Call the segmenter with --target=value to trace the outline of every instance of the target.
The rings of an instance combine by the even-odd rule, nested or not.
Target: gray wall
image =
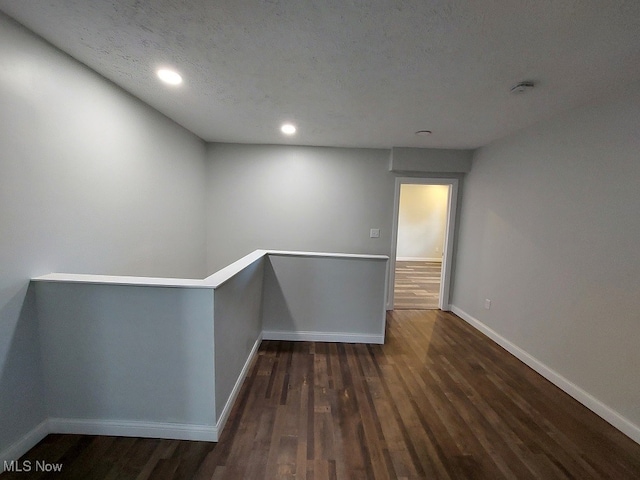
[[[266,249],[390,255],[391,235],[393,213],[394,177],[388,170],[389,151],[385,150],[219,144],[212,144],[208,151],[208,266],[211,273],[256,249]],[[380,228],[380,238],[369,239],[369,228]]]
[[[265,264],[265,272],[262,319],[265,338],[283,339],[296,338],[295,334],[311,335],[318,334],[317,339],[327,339],[331,341],[348,341],[350,336],[357,342],[384,343],[385,292],[386,288],[387,259],[321,257],[271,254]],[[286,334],[295,336],[287,338]]]
[[[225,422],[231,407],[228,403],[234,388],[255,344],[262,331],[261,308],[263,289],[264,258],[260,258],[235,275],[215,290],[214,320],[215,390],[215,410],[217,422],[220,427]],[[221,418],[224,412],[225,417]]]
[[[389,170],[399,173],[415,173],[432,174],[437,172],[444,173],[466,173],[471,169],[471,165],[473,154],[473,150],[438,149],[422,148],[392,147],[390,154],[389,165]]]
[[[205,148],[202,141],[0,14],[0,398],[0,451],[5,449],[45,418],[32,295],[27,293],[28,278],[53,271],[78,273],[125,274],[204,278],[205,230],[202,220],[205,214],[204,191]]]
[[[211,289],[108,285],[53,282],[36,282],[36,292],[48,414],[53,419],[86,421],[90,425],[99,427],[110,422],[140,422],[188,425],[215,428],[214,400],[213,307],[213,293]]]
[[[640,84],[635,84],[602,102],[591,104],[530,128],[477,151],[471,171],[465,180],[453,301],[455,305],[634,423],[640,425],[640,381],[637,374],[640,361],[640,257],[638,246],[640,235]],[[492,300],[490,311],[483,308],[484,298]]]

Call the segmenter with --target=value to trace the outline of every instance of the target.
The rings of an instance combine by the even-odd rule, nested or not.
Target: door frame
[[[395,177],[395,188],[392,237],[392,247],[388,277],[387,310],[393,310],[394,304],[395,269],[396,264],[399,215],[400,192],[402,184],[433,185],[446,185],[450,187],[448,196],[445,234],[439,298],[439,308],[444,311],[449,311],[451,307],[450,300],[450,289],[452,270],[453,253],[457,207],[459,179],[455,178],[409,177]]]

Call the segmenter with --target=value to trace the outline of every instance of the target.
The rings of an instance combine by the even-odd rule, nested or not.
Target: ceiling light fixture
[[[432,134],[432,131],[428,130],[420,130],[415,132],[415,135],[422,136],[428,136]]]
[[[513,86],[510,90],[511,93],[518,94],[524,93],[534,88],[534,82],[530,81],[523,81]]]
[[[294,125],[289,123],[286,123],[281,126],[281,132],[287,135],[291,135],[295,134],[297,129]]]
[[[176,72],[172,70],[166,69],[161,69],[157,71],[157,75],[159,79],[166,83],[170,85],[178,85],[182,83],[182,79],[181,75]]]

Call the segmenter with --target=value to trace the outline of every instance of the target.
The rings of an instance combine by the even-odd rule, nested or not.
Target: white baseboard
[[[452,305],[451,311],[491,339],[524,363],[595,413],[640,445],[640,427],[636,425],[605,404],[558,373],[478,320],[461,309]]]
[[[398,256],[397,258],[396,256],[396,261],[412,261],[421,262],[425,261],[430,262],[442,262],[442,257],[404,257]]]
[[[18,459],[32,448],[50,433],[48,420],[45,420],[38,425],[6,449],[0,452],[0,473],[4,472],[4,466],[5,462],[10,462]]]
[[[218,437],[216,426],[202,425],[135,421],[120,421],[96,419],[83,419],[49,418],[49,433],[114,436],[156,438],[184,440],[209,441],[216,442]]]
[[[208,441],[213,442],[218,441],[218,431],[216,426],[167,423],[128,421],[116,421],[96,419],[78,419],[50,418],[41,423],[9,447],[0,453],[0,474],[4,469],[4,461],[9,462],[13,460],[17,460],[26,453],[50,433],[117,436],[173,439],[182,440]]]
[[[241,387],[251,365],[253,359],[257,353],[259,347],[263,337],[263,333],[260,333],[248,357],[236,382],[219,418],[216,425],[217,435],[220,435],[227,421],[234,403],[240,391]],[[217,437],[215,441],[219,440]]]
[[[294,331],[263,331],[263,340],[270,340],[295,341],[325,342],[352,343],[384,344],[384,334],[379,335],[350,333],[332,332],[295,331]]]

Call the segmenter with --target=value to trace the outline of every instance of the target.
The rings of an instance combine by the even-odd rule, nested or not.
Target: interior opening
[[[422,310],[439,308],[444,247],[447,230],[447,223],[450,185],[400,184],[400,190],[396,245],[394,295],[394,309],[415,309]]]

